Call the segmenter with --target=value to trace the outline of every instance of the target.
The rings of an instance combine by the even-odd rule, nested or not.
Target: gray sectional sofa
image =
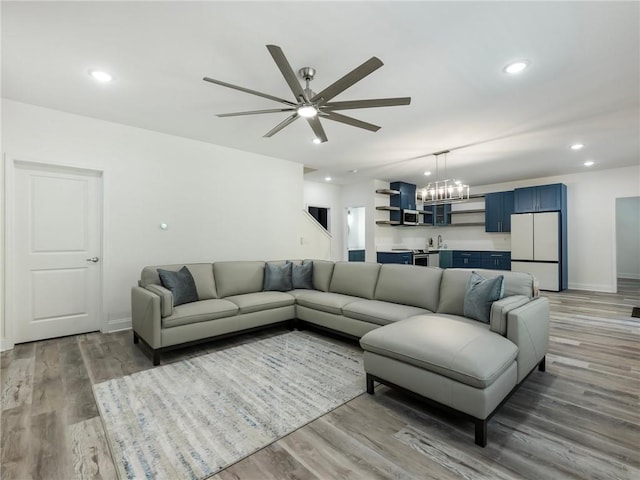
[[[159,364],[161,351],[195,342],[285,323],[292,328],[306,324],[358,339],[363,350],[368,392],[373,394],[375,381],[418,394],[432,403],[464,413],[475,421],[475,440],[478,445],[486,445],[488,419],[536,367],[543,372],[549,336],[549,304],[546,298],[538,297],[534,278],[526,273],[474,269],[487,280],[502,274],[503,297],[488,306],[486,322],[465,317],[465,302],[472,270],[434,268],[403,265],[313,260],[312,288],[299,288],[286,291],[265,291],[265,261],[230,261],[186,265],[195,283],[198,301],[175,306],[171,291],[163,287],[157,269],[177,271],[184,265],[149,266],[143,269],[138,286],[132,287],[132,318],[134,343],[141,339],[152,349],[154,366]],[[272,267],[286,262],[268,262]]]

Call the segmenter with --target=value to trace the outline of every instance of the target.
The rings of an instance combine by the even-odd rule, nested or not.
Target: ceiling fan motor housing
[[[306,81],[314,80],[313,79],[316,73],[315,69],[311,67],[304,67],[299,70],[299,75]]]

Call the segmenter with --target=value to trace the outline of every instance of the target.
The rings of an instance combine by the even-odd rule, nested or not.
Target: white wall
[[[310,206],[329,208],[329,227],[331,238],[331,260],[336,261],[343,260],[343,233],[345,222],[343,225],[343,214],[341,200],[341,186],[326,182],[324,183],[305,180],[303,186],[304,203],[305,209]]]
[[[616,199],[616,240],[617,262],[617,274],[618,278],[640,279],[640,197],[629,197]]]
[[[228,260],[294,258],[300,256],[300,213],[303,195],[302,165],[291,162],[177,137],[10,101],[2,100],[2,126],[3,148],[7,158],[90,168],[104,171],[104,248],[103,255],[104,289],[103,300],[104,320],[111,326],[126,326],[130,318],[130,287],[135,284],[143,266],[167,263]],[[162,221],[170,226],[165,232],[158,228]],[[2,338],[5,338],[5,322],[1,323]]]

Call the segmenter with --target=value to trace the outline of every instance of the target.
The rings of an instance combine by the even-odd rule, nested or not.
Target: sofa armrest
[[[524,305],[509,312],[507,318],[507,338],[517,345],[519,350],[517,359],[518,375],[518,382],[522,381],[535,366],[543,359],[547,352],[549,341],[549,300],[545,297],[537,297]]]
[[[152,348],[156,349],[161,347],[161,316],[160,297],[154,293],[144,288],[133,286],[131,292],[132,318],[133,331],[138,335]]]
[[[148,290],[154,293],[160,297],[161,315],[163,317],[170,316],[173,312],[173,296],[171,291],[159,285],[150,284],[145,287]]]
[[[490,316],[490,330],[506,337],[507,327],[507,317],[509,312],[519,307],[524,305],[530,301],[529,297],[522,295],[512,295],[494,302],[491,307]]]

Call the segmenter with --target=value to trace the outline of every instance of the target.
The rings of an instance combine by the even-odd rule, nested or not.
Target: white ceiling
[[[598,169],[637,165],[640,160],[640,53],[639,2],[163,2],[2,2],[2,97],[294,161],[319,170],[306,177],[319,180],[330,174],[337,183],[349,183],[364,177],[424,183],[423,170],[436,168],[431,152],[466,146],[448,155],[448,175],[476,185],[584,171],[583,161],[592,159]],[[376,133],[324,120],[328,143],[312,145],[313,134],[306,122],[297,121],[270,139],[262,136],[288,115],[283,113],[218,119],[217,113],[280,107],[278,103],[202,81],[203,75],[292,100],[292,94],[264,45],[280,45],[294,70],[310,65],[319,71],[311,87],[318,92],[375,54],[385,65],[334,99],[341,100],[412,96],[411,106],[345,111],[348,115],[383,127]],[[86,72],[93,67],[112,71],[116,80],[107,85],[96,84]],[[501,71],[508,62],[528,59],[532,66],[519,76],[509,76]],[[574,141],[586,144],[578,153],[568,149]]]

